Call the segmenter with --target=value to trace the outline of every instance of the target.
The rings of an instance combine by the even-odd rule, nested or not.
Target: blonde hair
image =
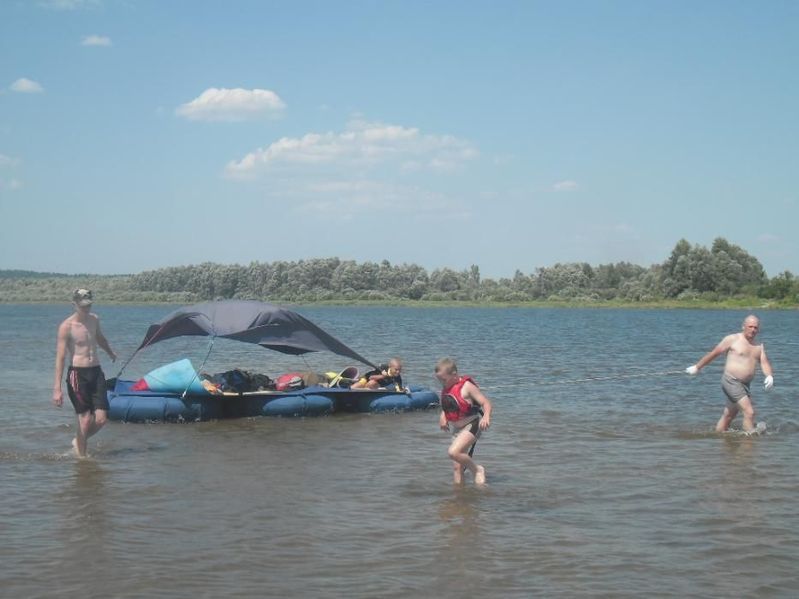
[[[456,362],[452,358],[446,357],[438,360],[436,364],[435,371],[438,372],[445,368],[448,374],[456,374],[458,371]]]

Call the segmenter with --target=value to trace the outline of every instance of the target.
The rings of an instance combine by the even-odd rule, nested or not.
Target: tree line
[[[759,260],[740,247],[718,237],[709,248],[680,239],[665,262],[647,267],[621,262],[592,266],[587,263],[560,263],[547,267],[540,267],[527,274],[518,269],[512,278],[484,279],[476,265],[461,271],[441,267],[430,272],[416,264],[392,264],[388,261],[364,262],[326,258],[293,261],[253,262],[248,265],[207,263],[151,270],[132,275],[60,275],[22,271],[0,271],[0,302],[48,301],[63,302],[76,286],[92,288],[106,302],[191,302],[218,299],[256,299],[266,301],[300,303],[330,301],[422,301],[522,303],[540,301],[585,303],[615,301],[627,303],[656,302],[666,300],[701,300],[712,302],[738,298],[758,298],[788,305],[799,304],[799,281],[789,270],[769,279]]]

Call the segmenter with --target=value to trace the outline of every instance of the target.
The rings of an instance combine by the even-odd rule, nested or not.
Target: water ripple
[[[90,460],[76,460],[69,451],[75,416],[49,406],[54,327],[65,314],[61,307],[0,306],[0,314],[20,343],[2,355],[4,402],[0,451],[3,594],[12,597],[218,597],[643,597],[793,596],[799,583],[794,561],[799,552],[797,417],[799,346],[791,343],[799,313],[768,313],[762,318],[778,385],[770,394],[754,386],[758,418],[768,423],[766,435],[713,432],[723,405],[716,364],[694,379],[665,373],[694,362],[716,339],[739,326],[742,313],[713,311],[342,308],[310,308],[302,312],[368,356],[403,355],[411,382],[432,385],[432,366],[440,355],[454,355],[464,371],[475,375],[496,405],[492,428],[478,443],[476,455],[488,468],[488,487],[453,487],[446,452],[449,436],[437,430],[437,414],[354,415],[317,419],[252,419],[179,425],[110,425],[91,442]],[[147,325],[168,311],[162,307],[110,307],[101,309],[106,334],[121,354],[135,347]],[[226,359],[218,355],[210,367],[245,367],[273,374],[296,367],[294,359],[236,345]],[[201,357],[205,349],[186,343],[153,349],[132,372],[142,372],[176,354]],[[315,354],[302,364],[323,370],[346,365]],[[92,577],[81,567],[90,555]]]

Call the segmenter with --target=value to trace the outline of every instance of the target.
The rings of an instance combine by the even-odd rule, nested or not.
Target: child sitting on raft
[[[374,390],[390,388],[394,387],[398,391],[404,390],[401,374],[402,368],[402,363],[399,358],[395,357],[389,360],[388,364],[384,364],[380,365],[379,369],[367,372],[356,382],[352,384],[351,389],[365,388]]]

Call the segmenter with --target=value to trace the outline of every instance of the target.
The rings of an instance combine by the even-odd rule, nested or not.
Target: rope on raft
[[[642,373],[587,377],[578,379],[556,380],[549,380],[536,382],[536,386],[548,386],[570,384],[578,384],[589,383],[599,381],[608,381],[650,377],[663,376],[678,374],[685,374],[685,370],[673,370],[669,371],[663,371]],[[518,383],[516,384],[492,385],[481,386],[481,388],[488,390],[511,388],[518,388]]]

